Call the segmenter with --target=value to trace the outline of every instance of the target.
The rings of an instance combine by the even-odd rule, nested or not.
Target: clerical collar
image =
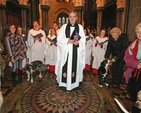
[[[70,24],[71,27],[75,27],[75,24]]]

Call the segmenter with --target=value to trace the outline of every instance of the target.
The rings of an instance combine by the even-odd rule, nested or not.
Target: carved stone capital
[[[96,2],[97,8],[102,7],[106,6],[105,5],[105,0],[96,0]]]
[[[23,9],[28,9],[28,7],[29,6],[25,5],[20,4],[20,8]]]
[[[117,8],[116,11],[119,12],[123,12],[124,10],[124,8]]]
[[[6,0],[0,0],[0,5],[2,5],[6,6]]]
[[[51,1],[53,0],[40,0],[40,4],[43,5],[50,6],[51,5]]]
[[[117,4],[116,2],[117,6],[117,9],[124,8],[125,6],[125,0],[117,0]]]
[[[97,7],[96,11],[97,10],[98,11],[102,11],[106,8],[104,7]]]
[[[27,2],[29,1],[26,0],[18,0],[20,5],[24,5],[27,6]]]
[[[41,9],[44,10],[49,10],[50,8],[50,6],[45,5],[41,5]]]
[[[84,7],[82,6],[78,6],[74,8],[76,9],[74,10],[78,11],[82,11]]]
[[[82,6],[84,6],[85,2],[85,0],[72,0],[73,4],[74,2],[75,7]]]

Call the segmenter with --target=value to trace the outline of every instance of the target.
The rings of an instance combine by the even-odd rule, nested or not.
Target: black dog
[[[26,73],[28,76],[27,82],[28,81],[31,79],[31,83],[33,83],[33,73],[36,71],[40,72],[39,73],[39,77],[42,78],[42,72],[49,70],[48,69],[42,62],[37,60],[38,61],[34,61],[29,64],[26,64],[24,68]]]
[[[102,86],[103,80],[104,82],[108,87],[107,79],[106,78],[108,70],[108,65],[109,67],[110,60],[106,60],[106,58],[103,62],[102,60],[100,67],[98,69],[99,85],[101,88]]]
[[[130,77],[127,87],[127,90],[129,94],[132,101],[135,102],[137,99],[137,94],[141,89],[141,71],[137,69],[133,72],[132,73],[131,79]]]

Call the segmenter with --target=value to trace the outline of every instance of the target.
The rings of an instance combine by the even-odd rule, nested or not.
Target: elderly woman
[[[134,91],[132,95],[132,96],[136,97],[137,92],[140,90],[141,90],[141,86],[140,81],[141,83],[141,78],[140,74],[141,75],[140,71],[141,67],[141,50],[140,52],[141,48],[141,23],[139,23],[135,28],[135,32],[137,37],[138,38],[134,40],[127,49],[124,56],[124,59],[127,66],[127,69],[124,75],[125,77],[126,82],[130,88],[129,84],[130,85],[130,83],[129,83],[128,82],[131,76],[135,76],[133,77],[137,80],[135,80],[136,84],[138,81],[140,85],[138,87],[137,85],[138,89],[137,90],[135,89],[132,90]],[[132,85],[131,83],[131,87],[132,87],[133,86],[133,87],[136,88],[133,83]]]
[[[126,48],[127,50],[128,44],[128,38],[126,34],[122,33],[121,34],[121,30],[119,28],[115,27],[114,28],[110,30],[111,37],[109,39],[106,52],[105,54],[105,58],[108,59],[109,59],[110,55],[112,55],[112,60],[111,58],[112,64],[112,82],[109,84],[113,85],[116,85],[117,88],[120,88],[120,85],[123,74],[124,61],[123,59]]]

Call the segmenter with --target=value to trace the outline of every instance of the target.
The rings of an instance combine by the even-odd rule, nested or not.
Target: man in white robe
[[[29,63],[33,61],[38,60],[42,61],[44,63],[45,54],[44,56],[45,47],[45,42],[46,36],[45,32],[41,29],[40,30],[40,26],[38,22],[39,21],[35,21],[34,20],[33,25],[34,26],[32,30],[31,28],[28,33],[27,45],[28,49],[27,54],[27,58],[29,59]],[[35,37],[36,36],[38,37]]]
[[[71,90],[78,87],[80,82],[82,82],[83,78],[83,70],[85,66],[85,36],[83,28],[81,25],[76,23],[77,17],[77,13],[74,11],[73,11],[69,13],[69,19],[70,23],[66,24],[65,24],[60,28],[59,33],[57,39],[58,46],[57,47],[57,60],[55,72],[57,76],[57,78],[56,78],[58,83],[61,88],[63,87],[67,89],[65,90]],[[76,40],[70,39],[70,38],[74,30],[78,32],[80,37],[82,37],[78,40]]]

